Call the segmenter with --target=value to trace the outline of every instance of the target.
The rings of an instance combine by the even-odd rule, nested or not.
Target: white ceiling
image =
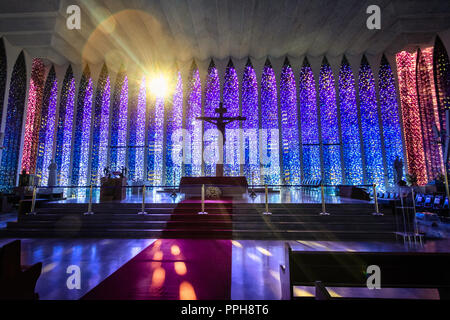
[[[338,56],[345,53],[350,54],[394,52],[407,47],[431,42],[436,33],[450,28],[450,1],[444,0],[227,0],[0,0],[0,36],[5,36],[11,44],[27,50],[31,55],[46,58],[57,64],[72,63],[78,65],[82,61],[96,64],[106,61],[109,65],[125,60],[127,65],[162,65],[176,62],[187,62],[194,58],[200,61],[212,58],[223,59],[230,57],[241,59],[248,56],[260,59],[267,56],[277,58],[285,56],[298,57],[305,55],[316,56]],[[366,7],[377,3],[382,9],[382,30],[368,30],[366,26]],[[66,25],[66,7],[75,3],[81,7],[81,30],[67,30]]]

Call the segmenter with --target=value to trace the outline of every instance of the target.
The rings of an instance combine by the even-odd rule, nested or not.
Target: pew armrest
[[[318,300],[331,300],[332,298],[328,291],[321,281],[315,281],[315,299]]]
[[[287,242],[286,244],[285,242],[285,263],[281,265],[280,266],[280,273],[281,295],[281,299],[284,300],[289,300],[293,299],[293,287],[292,287],[289,263],[290,259],[290,254],[292,250]]]

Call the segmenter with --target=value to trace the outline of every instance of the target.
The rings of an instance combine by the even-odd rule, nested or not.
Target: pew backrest
[[[379,267],[381,272],[381,287],[392,288],[434,288],[439,289],[440,294],[446,292],[450,289],[450,274],[447,269],[450,264],[450,253],[399,252],[343,252],[321,251],[295,251],[286,243],[285,258],[285,265],[281,268],[282,290],[283,298],[293,298],[293,286],[314,286],[317,280],[329,287],[366,287],[368,277],[372,274],[367,272],[368,266],[374,265]]]

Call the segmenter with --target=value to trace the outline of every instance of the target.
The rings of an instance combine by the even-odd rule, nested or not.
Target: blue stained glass
[[[382,120],[387,167],[388,177],[389,184],[394,185],[394,162],[397,156],[401,159],[403,158],[403,148],[400,123],[397,100],[397,95],[394,76],[391,68],[385,56],[383,56],[379,72],[380,107]]]
[[[215,109],[219,107],[220,97],[220,85],[218,72],[212,59],[208,69],[207,81],[206,79],[205,95],[204,116],[216,116]],[[217,141],[217,134],[212,135],[208,134],[207,130],[216,130],[216,126],[205,121],[203,125],[204,129],[204,140],[205,148],[208,148],[211,152],[205,153],[205,163],[204,168],[205,172],[205,176],[215,176],[215,169],[217,161],[218,154],[215,153],[216,149]]]
[[[281,113],[282,135],[283,167],[283,175],[285,183],[291,185],[300,184],[300,169],[299,138],[297,109],[297,92],[294,73],[286,57],[286,59],[281,73],[280,82],[280,101]]]
[[[356,93],[354,85],[355,82],[352,70],[345,57],[343,58],[339,75],[339,87],[340,109],[342,134],[344,169],[344,176],[346,184],[353,185],[358,185],[363,184],[363,174],[361,153],[360,136],[358,117],[358,111],[356,99]]]
[[[8,191],[16,185],[21,136],[22,123],[23,119],[26,93],[26,65],[23,50],[19,55],[14,65],[11,77],[10,87],[8,95],[8,104],[6,118],[6,123],[3,143],[3,147],[0,170],[0,191]]]
[[[36,165],[36,175],[39,179],[39,184],[42,186],[46,186],[48,181],[48,168],[51,162],[53,149],[53,140],[55,127],[55,123],[57,98],[57,93],[58,89],[56,76],[54,68],[52,67],[47,78],[44,90],[42,112],[39,135],[38,151]]]
[[[261,85],[261,98],[262,134],[262,147],[263,171],[264,183],[271,185],[275,185],[280,183],[279,142],[278,119],[277,91],[275,74],[269,60],[267,60],[263,70]]]
[[[57,166],[58,180],[58,185],[65,186],[69,184],[71,148],[72,139],[75,91],[75,82],[71,66],[69,66],[66,72],[62,87],[60,101],[58,122],[57,125],[56,144],[55,157],[55,162]]]
[[[301,122],[303,158],[303,167],[304,179],[321,179],[320,151],[319,142],[318,119],[315,84],[314,75],[306,57],[300,72],[299,89],[299,97]]]
[[[127,122],[128,100],[128,79],[123,69],[122,68],[117,77],[115,85],[112,106],[111,124],[110,155],[110,164],[112,170],[119,170],[127,164],[125,159],[126,153]]]
[[[185,128],[190,136],[184,143],[190,144],[190,153],[185,155],[185,176],[201,176],[202,150],[202,122],[196,119],[196,118],[201,116],[201,84],[199,72],[197,67],[194,63],[191,69],[192,71],[189,81],[187,108],[187,115],[185,121]]]
[[[180,154],[182,145],[177,141],[173,135],[178,130],[182,129],[183,113],[183,86],[181,73],[178,71],[177,78],[177,82],[173,98],[172,104],[169,108],[167,122],[166,147],[166,185],[178,185],[180,181],[182,172],[181,163],[173,158],[173,153]]]
[[[244,164],[244,174],[250,184],[260,184],[260,171],[259,148],[259,123],[258,100],[258,85],[255,71],[251,63],[250,59],[248,59],[244,71],[242,85],[242,116],[247,118],[242,125],[243,132]]]
[[[129,179],[131,180],[138,181],[143,179],[144,161],[145,128],[146,112],[146,80],[144,76],[140,81],[140,85],[137,92],[133,95],[133,101],[130,109],[130,124],[129,147],[128,159]]]
[[[88,67],[86,67],[81,78],[79,91],[78,94],[78,99],[76,116],[75,129],[73,153],[72,180],[72,185],[86,186],[88,181],[88,177],[87,175],[88,171],[90,139],[92,110],[92,98],[93,94],[92,81],[90,77],[90,71]],[[80,195],[85,194],[84,190],[79,192]]]
[[[100,74],[95,100],[93,126],[91,165],[91,183],[98,186],[104,169],[107,165],[108,141],[109,128],[110,94],[110,81],[106,65],[104,65]]]
[[[337,108],[335,87],[333,74],[331,68],[326,59],[325,58],[320,71],[319,80],[319,99],[321,119],[323,149],[324,183],[327,184],[337,185],[342,183],[342,173],[340,153],[340,145]]]
[[[147,180],[150,181],[152,185],[162,185],[163,161],[163,145],[164,123],[164,97],[157,97],[149,116],[149,124],[147,133],[148,137],[147,162]]]
[[[365,55],[362,60],[359,72],[359,90],[363,144],[366,173],[366,183],[370,184],[375,183],[382,188],[384,187],[384,172],[382,156],[380,132],[378,111],[375,87],[375,83],[372,71]]]
[[[226,126],[226,141],[224,157],[224,176],[240,176],[240,139],[238,130],[240,126],[239,122],[235,121]],[[227,110],[227,116],[239,116],[239,86],[237,74],[232,61],[230,60],[226,69],[224,81],[223,94],[223,105]]]

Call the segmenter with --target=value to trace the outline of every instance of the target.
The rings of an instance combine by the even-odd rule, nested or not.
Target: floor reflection
[[[39,293],[40,299],[46,300],[51,299],[78,299],[148,246],[155,240],[147,239],[131,240],[125,239],[22,239],[22,264],[30,265],[39,262],[43,262],[43,268],[42,273],[37,283],[36,290]],[[72,265],[80,266],[81,276],[81,289],[68,289],[66,282],[70,275],[66,272],[68,267]],[[0,246],[13,240],[11,239],[0,239]]]
[[[232,257],[232,299],[269,300],[281,299],[279,268],[280,264],[284,264],[284,241],[236,240],[232,241],[233,246]],[[450,240],[427,241],[424,246],[412,246],[401,243],[371,242],[343,242],[321,241],[288,241],[294,250],[315,251],[393,251],[450,252]],[[379,290],[336,288],[331,288],[331,293],[336,296],[359,297],[380,297],[389,298],[396,297],[437,299],[437,290],[392,289],[386,287]],[[309,296],[314,295],[314,288],[306,287],[296,287],[293,293],[299,296]]]
[[[153,240],[103,239],[23,239],[22,244],[22,263],[29,264],[43,261],[43,272],[37,284],[37,291],[42,299],[78,299],[155,241]],[[232,240],[231,245],[231,299],[268,300],[281,298],[279,270],[279,266],[284,263],[284,241],[242,240]],[[295,250],[316,251],[405,251],[450,252],[450,240],[427,241],[423,246],[409,246],[402,243],[372,242],[297,241],[288,241]],[[204,271],[202,266],[196,266],[200,261],[191,260],[188,265],[183,259],[177,257],[186,254],[181,244],[172,243],[163,256],[163,250],[154,250],[149,261],[152,270],[164,267],[161,271],[152,273],[152,282],[155,287],[168,279],[167,269],[176,277],[184,277],[192,272],[194,268]],[[359,296],[374,295],[386,297],[437,298],[436,290],[384,289],[378,291],[362,289],[331,288],[333,294],[345,296]],[[65,283],[69,275],[65,272],[70,265],[78,265],[81,270],[81,290],[69,290]],[[177,296],[185,298],[192,297],[193,292],[187,283],[181,286],[177,286]],[[314,295],[314,289],[306,287],[295,287],[296,295]],[[171,256],[175,257],[172,268],[168,269],[162,265]],[[12,240],[13,239],[0,239],[0,246]]]

